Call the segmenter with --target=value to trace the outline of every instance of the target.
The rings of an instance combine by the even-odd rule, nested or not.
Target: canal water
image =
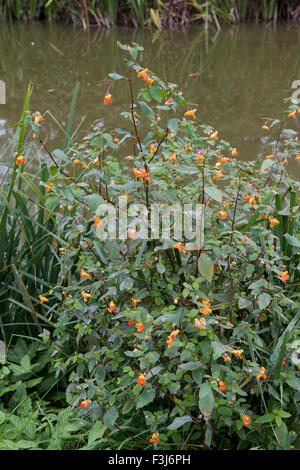
[[[0,104],[0,152],[14,133],[14,125],[19,119],[27,86],[30,81],[34,88],[31,103],[31,111],[49,112],[43,125],[43,135],[51,149],[61,147],[64,140],[63,132],[50,116],[54,117],[65,128],[75,85],[80,83],[74,128],[85,115],[78,135],[84,135],[94,121],[102,121],[106,129],[122,126],[122,118],[117,114],[129,104],[128,90],[117,83],[113,90],[113,107],[105,107],[102,101],[108,85],[105,81],[109,72],[124,72],[117,40],[127,43],[136,42],[144,46],[141,62],[163,78],[177,84],[187,100],[193,102],[198,109],[197,118],[199,123],[209,124],[218,129],[220,135],[237,147],[242,160],[263,159],[266,154],[272,153],[270,138],[261,128],[265,117],[280,118],[285,109],[283,100],[295,91],[292,87],[293,82],[300,79],[300,28],[296,26],[278,25],[244,25],[236,27],[225,27],[219,32],[207,31],[200,25],[181,31],[116,30],[110,31],[92,29],[88,32],[62,24],[29,23],[0,24],[0,79],[6,83],[6,104]],[[300,181],[300,162],[292,161],[288,168],[291,175]],[[289,127],[300,131],[300,116],[297,121],[290,119]]]

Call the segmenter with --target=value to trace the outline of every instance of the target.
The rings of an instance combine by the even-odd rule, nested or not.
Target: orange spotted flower
[[[236,148],[234,148],[231,153],[231,155],[235,157],[236,155],[237,157],[239,153],[238,152]]]
[[[223,392],[225,392],[227,389],[226,383],[223,381],[219,381],[219,384],[218,389]]]
[[[183,252],[187,250],[186,249],[181,243],[177,243],[179,244],[175,244],[174,243],[173,248],[178,249],[179,252]]]
[[[268,126],[266,124],[262,126],[262,129],[265,130],[270,130]]]
[[[230,350],[229,353],[235,355],[235,357],[236,357],[240,359],[244,358],[243,357],[243,351],[244,353],[243,349],[238,350],[232,349],[234,350]]]
[[[42,118],[40,112],[37,111],[35,114],[36,114],[34,118],[34,122],[37,124],[38,124],[43,121],[44,121],[44,118]]]
[[[113,301],[111,301],[109,305],[108,310],[110,312],[116,312],[117,308]]]
[[[84,408],[88,409],[88,407],[91,402],[92,401],[88,399],[83,401],[82,401],[80,405],[82,407],[80,408]]]
[[[218,212],[221,217],[222,222],[223,221],[228,217],[228,213],[225,211],[220,211]]]
[[[169,336],[168,340],[165,342],[168,344],[168,348],[170,348],[174,347],[173,343],[177,336],[180,332],[180,330],[178,329],[173,331],[172,332]]]
[[[197,109],[191,109],[193,110],[189,110],[184,113],[184,116],[191,117],[193,117],[194,121],[196,118],[196,114],[195,114],[197,111]]]
[[[131,298],[133,308],[134,307],[136,307],[136,306],[140,301],[141,303],[141,299],[137,299]]]
[[[282,272],[279,276],[283,282],[285,282],[289,280],[290,278],[288,271],[283,271],[285,272]]]
[[[145,330],[143,322],[138,322],[140,323],[136,323],[136,325],[135,325],[139,333],[143,333]]]
[[[229,357],[227,353],[225,353],[224,356],[224,362],[231,362],[231,358]]]
[[[195,318],[194,321],[194,325],[192,326],[193,328],[197,327],[198,329],[203,331],[206,330],[206,322],[205,318],[201,318],[199,319]]]
[[[112,103],[112,98],[111,94],[107,93],[105,96],[104,100],[104,104],[107,105],[111,103]]]
[[[280,222],[276,219],[270,216],[269,215],[270,227],[274,227],[274,226],[279,224]]]
[[[96,216],[94,216],[93,219],[95,220],[94,227],[97,228],[103,225],[103,224],[100,217]]]
[[[17,157],[16,161],[16,165],[20,166],[21,165],[25,165],[25,160],[23,155],[21,155]]]
[[[134,318],[130,318],[129,322],[128,320],[128,325],[130,326],[134,326],[135,324],[135,319]]]
[[[219,137],[218,136],[218,131],[213,132],[210,136],[210,138],[213,138],[217,141]]]
[[[296,110],[294,110],[288,114],[289,119],[291,117],[295,119],[296,119]]]
[[[87,302],[89,298],[92,298],[92,295],[89,293],[85,293],[87,292],[83,291],[81,292],[85,303],[86,302]]]
[[[248,201],[249,205],[256,205],[257,202],[254,195],[252,194]]]
[[[157,431],[156,433],[154,433],[152,434],[152,438],[149,439],[149,442],[152,443],[160,443],[159,434]]]
[[[40,303],[40,304],[44,304],[42,303],[47,302],[48,304],[49,300],[47,297],[46,297],[42,295],[39,295]]]
[[[245,415],[242,417],[243,423],[243,425],[246,426],[251,424],[251,420],[249,415]]]
[[[275,156],[274,154],[269,154],[271,155],[267,155],[265,158],[269,160],[273,159]]]
[[[137,384],[142,385],[140,386],[144,386],[148,383],[147,382],[145,378],[145,375],[144,374],[140,374],[138,380],[137,379]]]
[[[257,376],[256,375],[257,380],[264,379],[268,378],[267,377],[266,372],[265,374],[266,370],[264,367],[261,367],[259,372]]]
[[[213,178],[215,180],[221,179],[224,175],[223,176],[222,170],[218,170],[217,169],[216,174]]]
[[[92,277],[92,275],[88,273],[82,268],[81,271],[81,275],[80,280],[87,279],[91,279]]]
[[[154,153],[158,150],[157,149],[152,143],[150,147],[150,152],[153,153]]]
[[[54,188],[55,190],[55,185],[54,185],[50,183],[51,184],[46,184],[46,191],[49,192],[53,190]]]

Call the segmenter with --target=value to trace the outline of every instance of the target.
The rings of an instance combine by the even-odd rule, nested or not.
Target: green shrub
[[[151,71],[145,70],[136,61],[141,47],[118,44],[130,56],[124,60],[127,75],[110,74],[111,81],[104,101],[116,112],[118,86],[128,87],[129,107],[120,113],[125,125],[110,132],[96,125],[83,140],[64,151],[49,152],[54,163],[47,189],[47,208],[57,215],[60,239],[65,241],[60,247],[61,268],[58,285],[45,294],[50,303],[45,303],[46,309],[56,304],[53,356],[57,372],[69,376],[66,401],[99,428],[93,430],[112,444],[115,434],[124,434],[123,446],[150,448],[155,445],[165,448],[264,449],[294,449],[299,443],[299,363],[295,360],[299,335],[299,184],[289,178],[285,165],[288,160],[299,157],[298,134],[285,126],[298,114],[296,105],[288,103],[284,120],[268,119],[262,127],[262,135],[271,135],[270,156],[262,161],[243,162],[239,157],[238,152],[211,127],[197,124],[195,106],[187,103],[175,84],[165,83]],[[124,239],[99,239],[96,226],[104,228],[105,220],[97,215],[98,206],[107,202],[116,208],[120,197],[149,209],[154,204],[205,204],[205,239],[203,249],[186,251],[187,239],[142,240],[132,226]],[[91,438],[92,449],[102,445]],[[149,442],[154,432],[157,443]],[[143,87],[135,93],[136,83]]]

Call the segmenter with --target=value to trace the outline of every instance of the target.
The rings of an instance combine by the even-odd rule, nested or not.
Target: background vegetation
[[[152,25],[159,29],[183,26],[191,22],[200,21],[207,25],[211,23],[220,29],[220,22],[235,23],[247,21],[257,22],[295,21],[300,21],[300,6],[298,0],[209,0],[205,1],[197,0],[73,0],[0,0],[0,16],[5,18],[21,20],[26,19],[46,19],[50,21],[63,20],[85,27],[94,26],[109,28],[118,25],[133,26]]]

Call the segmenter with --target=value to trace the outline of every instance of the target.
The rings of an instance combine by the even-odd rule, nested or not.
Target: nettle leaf
[[[272,299],[270,295],[266,293],[261,293],[263,294],[259,295],[258,300],[260,309],[263,309],[267,307],[270,303]]]
[[[144,115],[150,119],[154,119],[155,117],[153,110],[144,102],[143,101],[139,101],[139,105],[140,105],[142,110],[144,114]]]
[[[178,120],[177,118],[173,118],[168,120],[168,129],[175,135],[177,134],[178,130]]]
[[[207,416],[210,415],[213,409],[214,405],[214,397],[213,392],[210,385],[207,383],[203,383],[200,388],[199,395],[199,407],[202,413]]]
[[[216,188],[214,187],[205,187],[205,193],[210,197],[218,202],[222,203],[222,192]]]
[[[198,268],[200,273],[204,278],[210,282],[212,281],[213,276],[214,264],[210,257],[206,254],[202,253],[199,259],[198,264]]]
[[[181,427],[185,424],[191,422],[192,422],[192,418],[189,416],[181,416],[183,417],[178,417],[174,419],[174,420],[168,427],[169,430],[175,430]]]
[[[188,362],[186,363],[180,364],[178,367],[179,370],[195,370],[200,368],[204,366],[199,362]]]
[[[156,393],[155,389],[151,388],[146,388],[139,397],[137,403],[137,408],[142,408],[153,401],[155,397]]]
[[[260,424],[262,424],[270,422],[274,420],[274,418],[275,418],[273,414],[266,414],[262,416],[260,416],[260,417],[256,419],[255,423]]]
[[[243,297],[240,297],[238,301],[238,308],[241,309],[252,309],[253,307],[253,306],[252,302],[247,299]]]

